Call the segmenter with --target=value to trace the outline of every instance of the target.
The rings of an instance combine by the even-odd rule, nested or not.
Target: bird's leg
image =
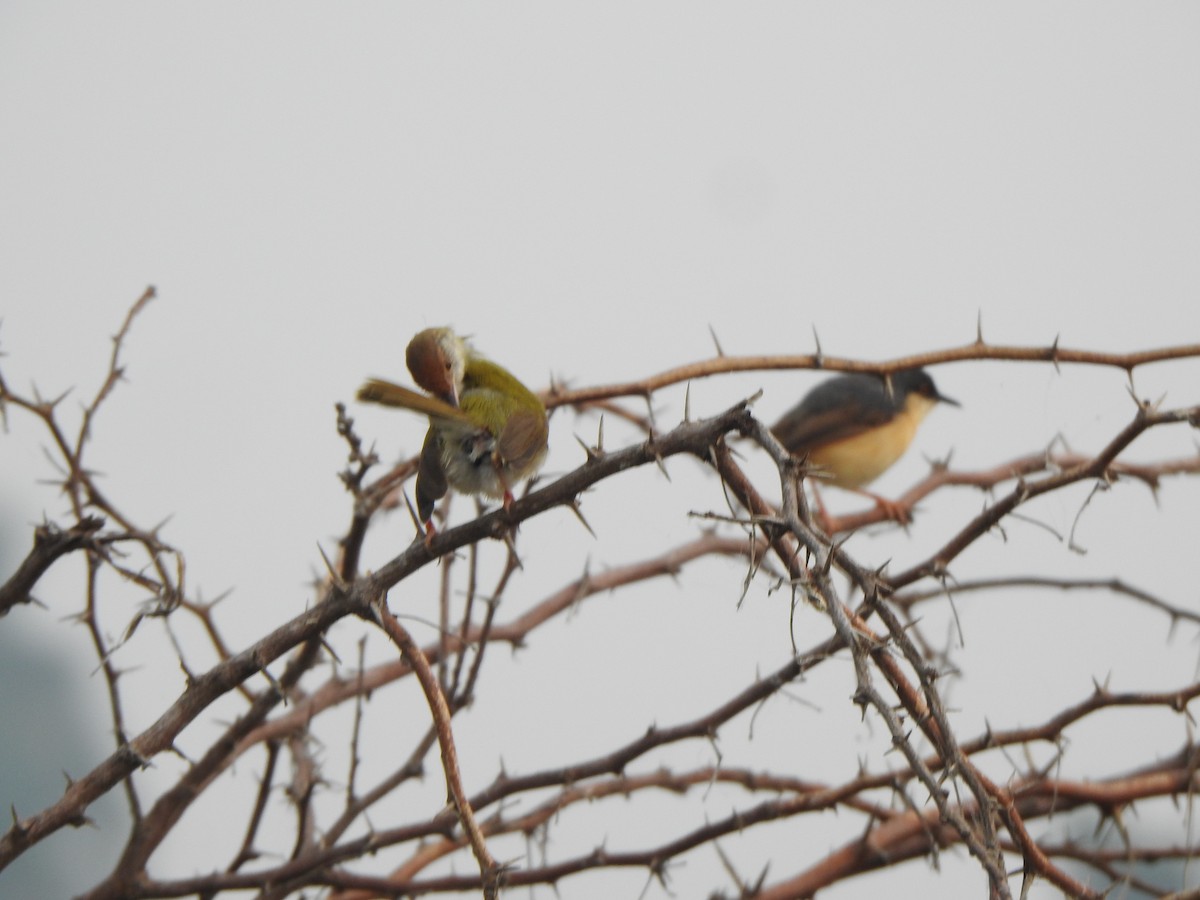
[[[909,524],[912,519],[911,509],[906,505],[898,501],[892,500],[860,488],[848,488],[856,493],[873,500],[878,508],[886,518],[901,524]]]
[[[506,512],[510,511],[514,501],[514,497],[504,473],[504,463],[497,450],[492,454],[492,463],[498,480],[503,489],[503,494],[502,505]]]
[[[423,540],[426,547],[429,548],[433,540],[438,534],[436,527],[433,523],[432,518],[429,518],[424,524],[424,531]]]
[[[860,488],[843,487],[843,490],[851,491],[872,500],[885,519],[902,524],[908,524],[912,518],[911,510],[907,505]],[[823,500],[820,490],[814,480],[812,487],[817,509],[817,522],[826,533],[832,535],[838,528],[839,518],[830,514]]]

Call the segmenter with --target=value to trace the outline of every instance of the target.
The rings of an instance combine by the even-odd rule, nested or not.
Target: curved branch
[[[910,355],[879,363],[864,362],[847,357],[832,357],[821,354],[781,355],[721,356],[676,367],[635,381],[575,389],[567,389],[556,386],[541,394],[547,407],[588,404],[620,397],[645,397],[665,387],[701,378],[737,372],[808,369],[836,372],[860,372],[878,374],[892,374],[903,369],[974,360],[996,360],[1086,364],[1119,368],[1130,373],[1137,367],[1164,361],[1200,357],[1200,343],[1122,354],[1063,348],[1055,344],[1043,347],[1006,346],[974,342],[958,347]]]

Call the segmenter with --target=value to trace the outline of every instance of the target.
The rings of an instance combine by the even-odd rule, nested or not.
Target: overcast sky
[[[232,643],[240,647],[304,605],[319,554],[347,522],[348,503],[335,474],[345,461],[331,411],[369,374],[405,380],[401,349],[418,328],[451,323],[532,385],[620,382],[711,355],[710,326],[728,354],[812,351],[880,360],[972,341],[978,320],[993,341],[1127,351],[1197,341],[1200,319],[1200,5],[1180,3],[626,3],[415,4],[2,2],[0,14],[0,366],[14,389],[93,394],[125,310],[152,283],[160,296],[138,321],[124,351],[128,377],[97,426],[91,461],[112,495],[145,526],[173,516],[165,535],[188,555],[190,583],[209,597],[233,587]],[[935,412],[910,456],[880,484],[899,490],[922,472],[922,453],[978,468],[1043,447],[1059,432],[1078,450],[1096,450],[1133,412],[1121,373],[1045,366],[955,365],[934,370],[940,387],[965,405]],[[1,567],[12,566],[28,542],[28,525],[62,513],[36,428],[13,414],[0,447]],[[633,489],[611,510],[594,501],[601,542],[556,555],[553,581],[581,571],[586,556],[611,565],[635,557],[646,535],[693,533],[685,511],[720,499],[677,499],[678,515],[640,530],[627,522]],[[762,387],[758,410],[770,421],[815,380],[796,372],[693,384],[692,414],[710,414]],[[419,445],[422,425],[396,412],[357,410],[362,429],[388,460]],[[1167,365],[1138,372],[1138,394],[1195,404],[1196,367]],[[918,557],[947,532],[913,530],[858,544],[866,562]],[[548,472],[562,472],[582,461],[571,432],[596,426],[557,416]],[[66,581],[61,606],[9,616],[3,628],[62,629],[73,596]],[[371,546],[375,566],[412,536],[398,517]],[[1182,428],[1146,444],[1148,455],[1184,455],[1195,443]],[[1180,515],[1188,503],[1168,494],[1162,511],[1132,489],[1126,497],[1136,515]],[[179,693],[179,683],[147,690],[145,724]],[[764,671],[788,653],[787,641],[758,638]],[[664,422],[682,415],[682,389],[659,398]],[[1068,529],[1078,508],[1065,503],[1055,524]],[[640,720],[676,718],[667,702]],[[530,546],[564,524],[526,533]],[[1085,692],[1084,673],[1065,696]]]

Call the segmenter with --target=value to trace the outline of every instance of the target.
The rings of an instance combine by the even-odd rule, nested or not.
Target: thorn
[[[383,623],[383,611],[386,607],[386,592],[377,592],[366,598],[367,612],[369,617],[368,620],[380,625]],[[276,684],[273,678],[268,671],[264,668],[261,672],[268,680],[272,685]]]
[[[577,582],[573,597],[570,603],[570,608],[572,612],[578,608],[578,604],[591,592],[590,571],[590,556],[585,559],[583,570]],[[500,773],[504,773],[503,766]]]
[[[1026,867],[1022,877],[1022,881],[1020,895],[1021,900],[1027,900],[1038,876],[1032,867]]]
[[[951,449],[947,451],[945,456],[940,458],[936,457],[932,457],[923,454],[926,462],[929,466],[932,474],[943,473],[949,470],[954,451],[952,447]]]
[[[1127,392],[1140,411],[1145,411],[1146,407],[1146,403],[1140,400],[1137,395],[1131,374],[1129,381],[1126,387]]]
[[[831,542],[829,549],[830,551],[826,556],[820,570],[820,574],[828,576],[832,570],[834,559],[837,554],[850,538],[851,534],[848,533],[844,536]]]
[[[586,464],[590,464],[599,460],[602,454],[598,452],[587,444],[576,434],[575,439],[584,451],[586,456]]]
[[[665,463],[662,457],[656,454],[655,458],[656,464],[666,479],[670,482],[671,480],[669,473],[665,467]]]
[[[644,397],[647,407],[647,417],[650,424],[650,429],[652,433],[657,432],[657,426],[651,394],[647,391],[644,395]]]
[[[340,575],[335,569],[319,541],[317,543],[318,550],[328,572],[329,576],[339,591],[345,592],[348,587]]]
[[[517,568],[523,570],[523,564],[516,550],[513,538],[513,533],[511,529],[506,529],[503,534],[503,540]]]
[[[982,332],[982,311],[980,308],[977,312],[977,326],[975,343],[979,346],[984,346],[985,343]]]
[[[1154,478],[1146,483],[1152,496],[1156,509],[1161,509],[1160,484],[1157,478]]]
[[[867,759],[861,755],[858,757],[857,776],[860,778],[867,774],[869,770]]]
[[[1050,356],[1057,374],[1061,374],[1061,369],[1058,357],[1060,334],[1056,334],[1050,349]]]
[[[1132,394],[1134,390],[1134,368],[1126,368],[1127,382],[1127,388]]]
[[[232,595],[234,589],[231,587],[223,591],[210,601],[200,604],[200,605],[209,610],[215,609],[220,604]]]
[[[823,351],[815,323],[812,323],[812,331],[815,347],[814,359],[816,368],[823,368]]]
[[[724,357],[725,354],[722,348],[718,337],[711,323],[709,323],[708,328],[716,350],[717,357]]]
[[[68,388],[55,398],[47,401],[42,399],[35,385],[34,387],[34,396],[37,406],[41,409],[47,412],[51,412],[65,399],[70,395],[74,388]]]
[[[750,896],[756,896],[761,892],[769,872],[770,863],[765,863],[759,876],[751,887]]]
[[[670,476],[665,466],[664,458],[656,452],[655,457],[655,461],[657,466],[669,483],[671,480]]]
[[[594,463],[606,455],[603,448],[604,432],[604,419],[603,414],[601,414],[598,425],[596,446],[592,447],[588,445],[577,435],[575,437],[577,441],[584,450],[586,455],[586,464]]]
[[[860,712],[861,720],[865,721],[867,710],[870,704],[870,696],[862,689],[855,691],[851,698],[853,703],[860,708]]]
[[[320,639],[320,644],[331,657],[337,665],[341,665],[342,661],[335,650],[326,639],[323,634]]]
[[[690,404],[690,387],[691,383],[689,380],[685,388],[685,405],[683,417],[683,421],[686,423],[691,423]]]
[[[581,512],[580,505],[580,499],[577,497],[567,504],[579,521],[592,536],[593,538],[597,538],[596,534]]]
[[[418,514],[409,497],[407,491],[401,490],[407,510],[409,511],[412,522],[419,534],[423,531],[421,523]],[[425,524],[431,527],[431,520]],[[426,534],[427,544],[430,536]]]

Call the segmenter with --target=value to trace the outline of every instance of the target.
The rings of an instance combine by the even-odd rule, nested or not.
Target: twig
[[[442,757],[443,769],[450,798],[479,865],[485,898],[497,897],[503,870],[491,856],[462,784],[450,720],[450,711],[435,674],[420,648],[381,601],[373,606],[378,624],[395,644],[412,667],[425,695],[433,718]]]

